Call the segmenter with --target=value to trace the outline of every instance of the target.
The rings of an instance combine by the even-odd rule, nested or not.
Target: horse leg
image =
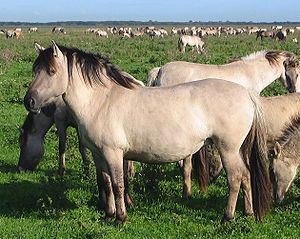
[[[238,150],[235,151],[237,152],[232,151],[228,151],[220,150],[220,152],[222,156],[222,162],[227,174],[227,179],[229,186],[229,196],[226,211],[222,221],[224,222],[233,220],[234,219],[235,211],[238,195],[243,174],[242,171],[244,163],[243,162]]]
[[[129,161],[125,160],[124,163],[124,177],[125,195],[125,202],[127,207],[132,207],[133,205],[133,200],[130,194],[130,188],[129,184],[130,182],[130,178],[133,177],[134,173],[134,168],[133,161]]]
[[[116,209],[116,223],[119,224],[125,222],[127,219],[127,214],[125,205],[124,194],[124,190],[123,157],[123,151],[119,149],[113,149],[105,147],[103,150],[103,155],[107,163],[107,166],[110,174],[113,191],[115,197]]]
[[[65,174],[66,169],[65,164],[65,159],[66,141],[66,126],[64,125],[56,125],[57,127],[59,138],[59,172],[61,176],[64,176]]]
[[[251,185],[250,173],[248,169],[245,166],[244,172],[245,172],[242,179],[242,187],[244,195],[244,212],[246,216],[250,216],[254,215],[252,200]]]
[[[183,197],[184,199],[188,199],[192,197],[192,185],[191,181],[192,165],[192,157],[191,155],[187,157],[183,160],[183,182],[184,180],[183,185]]]
[[[80,137],[78,129],[77,128],[77,132],[79,147],[79,149],[83,162],[84,175],[87,177],[89,176],[89,161],[86,155],[86,147],[84,146],[82,141]]]
[[[97,183],[99,195],[99,209],[102,210],[104,209],[105,213],[105,220],[110,220],[115,217],[115,211],[116,213],[114,195],[113,193],[111,180],[106,163],[104,161],[103,157],[98,156],[97,154],[93,153],[93,159],[95,163],[97,175]]]

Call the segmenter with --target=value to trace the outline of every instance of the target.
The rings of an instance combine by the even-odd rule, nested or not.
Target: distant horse
[[[1,32],[3,32],[5,34],[6,38],[12,38],[16,36],[16,34],[14,30],[10,30],[2,29]]]
[[[66,34],[66,32],[63,27],[59,27],[55,26],[56,27],[53,27],[51,32],[54,33],[59,33]]]
[[[274,197],[277,202],[281,202],[283,200],[286,193],[291,185],[297,174],[297,170],[300,163],[300,127],[300,115],[297,116],[291,120],[291,121],[282,132],[282,133],[276,142],[273,149],[274,155],[274,159],[272,163],[272,167],[271,174],[273,173],[273,185]]]
[[[212,137],[222,155],[222,160],[226,168],[230,192],[226,213],[224,219],[229,220],[233,219],[240,185],[242,183],[245,195],[246,213],[253,214],[252,199],[255,213],[259,219],[264,215],[266,209],[270,207],[271,196],[266,157],[263,123],[255,95],[251,94],[242,86],[226,81],[210,79],[171,87],[161,87],[153,88],[141,87],[134,81],[125,75],[107,60],[98,55],[86,53],[77,49],[58,46],[53,42],[52,47],[42,50],[33,65],[35,79],[31,84],[24,98],[25,107],[32,112],[37,112],[56,97],[62,95],[64,100],[76,119],[81,137],[85,145],[92,150],[96,166],[98,172],[102,174],[105,182],[107,203],[106,215],[109,219],[116,215],[116,223],[125,222],[127,215],[124,200],[123,159],[138,160],[142,162],[160,163],[175,162],[190,157],[196,151],[201,148],[206,138]],[[254,152],[253,148],[260,149]],[[251,184],[250,175],[249,168],[251,172]]]
[[[284,41],[286,39],[286,35],[280,30],[278,31],[274,34],[274,39],[280,41]]]
[[[30,33],[39,31],[38,30],[38,28],[36,27],[32,27],[28,28],[28,32]]]
[[[262,41],[263,39],[264,38],[268,38],[266,37],[274,38],[275,34],[274,31],[269,31],[259,30],[258,32],[257,30],[256,40],[260,37]]]
[[[183,35],[179,38],[178,43],[178,47],[180,51],[181,52],[185,52],[185,48],[187,44],[188,45],[192,47],[195,47],[198,53],[200,53],[204,54],[204,43],[200,37],[196,36]]]

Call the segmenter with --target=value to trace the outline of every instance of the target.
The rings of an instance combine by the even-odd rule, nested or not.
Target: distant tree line
[[[242,22],[220,21],[210,21],[206,22],[200,21],[193,21],[191,20],[187,22],[166,22],[154,21],[151,20],[147,21],[62,21],[42,23],[36,22],[0,22],[0,26],[22,26],[26,25],[35,26],[51,26],[55,25],[76,26],[94,26],[98,25],[117,26],[121,26],[128,25],[132,26],[136,25],[138,26],[145,25],[143,26],[152,25],[162,25],[166,26],[171,25],[169,26],[180,25],[295,25],[300,24],[300,22],[254,22],[250,21],[246,22]]]

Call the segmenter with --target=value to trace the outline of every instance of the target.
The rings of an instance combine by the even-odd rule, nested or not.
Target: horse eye
[[[49,71],[50,76],[53,76],[56,72],[54,68],[50,68]]]

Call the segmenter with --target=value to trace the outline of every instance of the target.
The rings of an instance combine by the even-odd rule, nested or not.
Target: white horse
[[[183,35],[179,38],[178,43],[178,47],[180,51],[181,52],[185,52],[185,48],[187,44],[188,45],[192,47],[195,47],[198,53],[204,53],[204,43],[200,37],[196,36]]]
[[[245,195],[246,214],[253,214],[252,201],[256,215],[261,218],[271,202],[270,184],[266,162],[266,150],[264,136],[263,122],[255,96],[250,94],[244,87],[230,82],[210,79],[166,88],[153,88],[141,87],[101,56],[83,52],[77,49],[58,46],[53,42],[53,46],[41,51],[33,66],[35,78],[31,84],[24,98],[25,107],[32,112],[39,112],[42,107],[61,95],[75,117],[83,143],[93,151],[97,172],[102,174],[105,181],[108,206],[106,210],[106,216],[110,218],[116,216],[116,222],[122,222],[126,220],[127,216],[124,200],[123,158],[138,160],[142,162],[161,163],[175,162],[190,157],[196,151],[201,148],[206,138],[212,138],[221,153],[223,164],[226,168],[230,192],[227,208],[224,219],[231,220],[234,215],[240,184],[242,183]],[[251,170],[251,184],[249,170]]]

